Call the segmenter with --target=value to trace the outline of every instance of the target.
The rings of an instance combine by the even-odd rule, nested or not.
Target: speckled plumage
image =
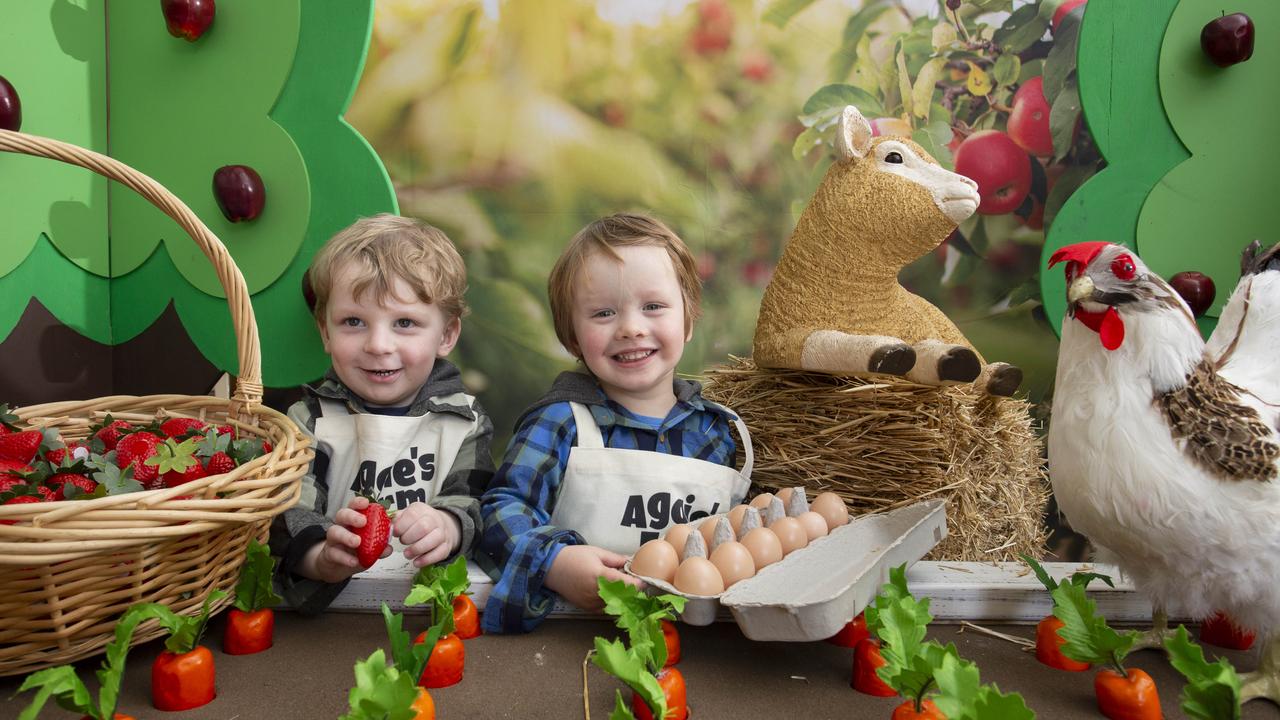
[[[1127,281],[1115,276],[1112,263],[1127,249],[1109,245],[1074,273],[1089,276],[1093,291],[1080,300],[1079,308],[1096,313],[1107,311],[1097,298],[1113,301],[1125,327],[1123,343],[1113,351],[1103,348],[1098,334],[1070,316],[1064,320],[1048,445],[1050,476],[1057,502],[1072,526],[1092,539],[1102,559],[1117,563],[1138,588],[1171,613],[1203,617],[1221,609],[1245,626],[1267,634],[1280,618],[1280,481],[1275,480],[1280,446],[1276,431],[1280,399],[1276,349],[1280,347],[1280,272],[1266,271],[1243,277],[1219,320],[1218,329],[1207,344],[1201,339],[1188,309],[1172,289],[1134,257],[1138,273]]]

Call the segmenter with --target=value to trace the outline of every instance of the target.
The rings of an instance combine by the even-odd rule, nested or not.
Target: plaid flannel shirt
[[[483,613],[483,628],[489,632],[528,632],[543,621],[554,605],[556,594],[543,586],[545,575],[560,550],[567,545],[586,543],[572,528],[551,526],[550,521],[569,455],[578,435],[569,400],[586,403],[600,428],[605,447],[653,451],[690,457],[732,467],[736,450],[730,413],[701,399],[699,383],[676,380],[677,402],[656,429],[605,396],[593,379],[579,373],[563,373],[555,385],[563,387],[567,378],[578,385],[578,397],[533,406],[519,421],[502,464],[481,500],[482,531],[475,560],[496,580]],[[592,390],[582,389],[582,378],[590,379]],[[554,386],[549,398],[558,395]]]
[[[437,359],[428,379],[403,415],[421,416],[430,412],[454,414],[472,422],[475,430],[465,438],[448,473],[442,480],[440,490],[428,505],[452,514],[458,519],[461,531],[459,548],[450,558],[470,552],[477,538],[480,519],[478,498],[493,476],[493,461],[491,456],[492,422],[475,398],[466,394],[458,368],[445,359]],[[328,508],[328,446],[319,443],[314,445],[316,455],[302,482],[302,494],[299,503],[276,518],[271,529],[271,552],[280,558],[275,578],[277,591],[294,608],[305,614],[319,613],[346,587],[347,581],[331,584],[298,576],[293,572],[307,551],[322,540],[338,508]],[[315,420],[321,415],[320,398],[339,401],[350,413],[379,412],[341,382],[331,369],[316,386],[306,386],[306,395],[289,409],[289,416],[315,444]]]

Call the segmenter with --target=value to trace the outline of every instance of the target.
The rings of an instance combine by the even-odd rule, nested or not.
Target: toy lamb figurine
[[[1022,382],[1021,370],[1006,363],[985,363],[960,331],[938,308],[903,288],[896,279],[901,268],[936,248],[979,204],[976,182],[944,169],[916,143],[901,137],[872,137],[871,125],[854,106],[847,106],[842,113],[836,138],[838,156],[798,221],[763,297],[755,334],[753,356],[757,366],[853,375],[876,373],[900,375],[920,384],[945,385],[977,381],[978,387],[991,395],[1011,396]]]

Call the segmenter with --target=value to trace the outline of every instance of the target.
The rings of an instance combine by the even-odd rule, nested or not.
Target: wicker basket
[[[301,479],[313,456],[306,439],[286,416],[261,405],[260,347],[254,315],[244,278],[223,245],[189,208],[154,180],[111,158],[72,145],[0,129],[0,150],[49,158],[84,167],[132,188],[175,220],[189,233],[212,263],[227,296],[236,335],[240,374],[231,400],[183,395],[115,396],[76,402],[58,402],[20,408],[16,413],[27,426],[56,428],[67,441],[85,438],[92,423],[109,413],[117,419],[145,422],[157,417],[184,416],[233,425],[242,437],[258,437],[273,445],[270,452],[225,474],[205,477],[178,487],[84,500],[0,506],[0,520],[18,520],[17,524],[0,524],[0,677],[81,659],[99,652],[110,639],[116,621],[130,604],[159,601],[179,613],[196,614],[211,589],[233,590],[249,539],[266,540],[271,519],[298,501]],[[140,627],[134,643],[158,637],[164,630],[153,622]],[[232,601],[228,598],[214,606],[219,609]]]

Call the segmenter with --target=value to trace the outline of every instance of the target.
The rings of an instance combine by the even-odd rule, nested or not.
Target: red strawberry
[[[156,465],[148,465],[145,461],[156,454],[160,438],[150,433],[144,432],[136,432],[119,439],[116,445],[117,465],[122,469],[133,465],[133,477],[149,489],[163,486],[158,482],[158,469]]]
[[[263,454],[267,454],[272,451],[273,447],[269,442],[264,441],[262,444],[263,450]]]
[[[93,493],[99,484],[85,475],[74,473],[59,473],[52,476],[46,481],[47,486],[54,489],[55,499],[61,500],[65,498],[68,484],[77,487],[85,494]]]
[[[43,439],[43,433],[38,430],[19,431],[0,436],[0,459],[6,459],[28,464],[34,459]]]
[[[42,486],[34,486],[34,490],[38,495],[41,501],[55,501],[58,499],[53,489],[40,485]]]
[[[24,473],[30,472],[34,469],[31,465],[11,460],[0,459],[0,475],[7,474],[12,474],[12,471]]]
[[[226,424],[221,424],[216,426],[216,431],[218,435],[231,435],[234,440],[236,434],[233,426]]]
[[[42,502],[39,497],[32,495],[18,495],[7,500],[0,504],[7,505],[33,503]],[[12,525],[17,523],[17,520],[0,520],[0,524]]]
[[[210,475],[222,474],[233,471],[236,466],[235,461],[225,452],[218,451],[208,458],[205,468],[206,472]]]
[[[171,488],[204,477],[208,474],[204,467],[197,461],[185,470],[181,471],[172,470],[162,474],[161,479],[167,487]]]
[[[11,491],[16,487],[28,485],[25,479],[10,475],[0,475],[0,493]]]
[[[94,433],[94,437],[101,440],[107,451],[116,449],[118,443],[122,436],[123,431],[132,430],[132,426],[127,422],[122,420],[116,420],[109,423]]]
[[[51,466],[56,467],[63,465],[68,460],[84,459],[88,457],[89,452],[87,447],[83,443],[77,442],[73,442],[62,448],[58,448],[52,449],[45,453],[45,459],[49,462]],[[82,450],[78,458],[76,451]]]
[[[193,433],[202,433],[207,424],[201,420],[190,418],[175,417],[168,420],[160,425],[160,429],[164,436],[178,438]]]
[[[369,568],[380,558],[389,541],[390,529],[390,522],[385,506],[373,501],[362,511],[366,521],[362,528],[348,528],[359,537],[361,541],[356,553],[358,560],[363,567]]]

